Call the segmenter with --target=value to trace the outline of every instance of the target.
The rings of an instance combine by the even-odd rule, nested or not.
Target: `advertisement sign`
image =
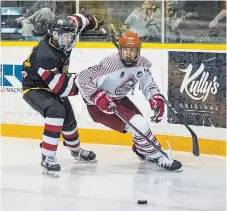
[[[191,52],[183,52],[173,51],[169,52],[168,67],[168,99],[174,108],[181,113],[182,118],[190,125],[226,128],[226,53]],[[174,124],[180,124],[179,120],[168,110],[168,122]]]
[[[3,92],[21,92],[22,90],[22,84],[21,86],[22,76],[21,71],[22,65],[7,64],[3,64],[1,65],[0,66],[0,72],[1,76],[0,83],[0,91]]]

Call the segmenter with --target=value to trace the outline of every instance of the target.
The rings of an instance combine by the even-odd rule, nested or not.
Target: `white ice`
[[[1,207],[2,211],[121,211],[146,211],[226,211],[226,162],[225,158],[203,155],[199,157],[195,157],[190,153],[178,153],[174,152],[175,158],[181,161],[185,167],[182,173],[157,171],[155,165],[140,162],[136,156],[129,147],[82,144],[85,149],[93,150],[97,155],[98,163],[79,163],[73,160],[67,148],[60,143],[57,155],[58,160],[62,168],[59,178],[55,179],[42,175],[42,169],[40,165],[41,158],[39,145],[40,141],[36,140],[8,138],[2,137],[1,144]],[[138,205],[137,200],[148,200],[148,205]]]

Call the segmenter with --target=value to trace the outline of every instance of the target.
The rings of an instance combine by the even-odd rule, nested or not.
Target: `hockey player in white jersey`
[[[151,62],[144,57],[140,56],[141,42],[140,38],[135,34],[131,32],[127,32],[119,39],[119,52],[104,59],[97,65],[90,67],[79,73],[77,78],[76,83],[83,97],[90,115],[93,120],[121,133],[130,132],[132,133],[134,143],[132,149],[141,159],[155,163],[160,167],[170,171],[176,171],[181,169],[182,165],[179,161],[167,158],[151,145],[150,142],[153,142],[159,149],[161,146],[149,127],[148,123],[136,106],[136,105],[132,103],[126,95],[135,87],[137,83],[140,83],[142,91],[149,103],[152,110],[158,108],[159,111],[153,119],[153,121],[157,123],[161,121],[164,113],[164,102],[162,98],[158,87],[153,78],[150,70]],[[135,132],[112,112],[110,106],[114,107],[121,114],[132,124],[138,128],[150,141],[149,142]]]

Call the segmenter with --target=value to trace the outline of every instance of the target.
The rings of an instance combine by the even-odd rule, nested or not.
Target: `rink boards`
[[[152,66],[151,70],[154,78],[160,88],[160,90],[169,100],[176,109],[184,113],[183,117],[195,132],[199,139],[201,153],[226,156],[226,101],[224,98],[226,95],[225,73],[224,68],[226,68],[224,60],[226,57],[225,48],[222,46],[213,46],[208,48],[204,45],[202,50],[198,51],[192,45],[188,50],[180,49],[170,49],[167,44],[165,48],[152,45],[157,49],[151,49],[149,45],[145,45],[141,54],[147,58],[152,62]],[[2,56],[1,73],[1,104],[2,136],[26,138],[30,138],[34,139],[41,138],[44,121],[42,117],[36,112],[31,109],[22,99],[21,86],[21,64],[28,56],[32,48],[31,46],[12,46],[6,44],[1,47]],[[117,132],[112,131],[101,125],[93,122],[89,116],[84,103],[80,95],[74,97],[70,97],[78,123],[81,141],[85,143],[96,143],[131,146],[132,140],[129,134],[123,135]],[[167,109],[163,121],[158,124],[150,123],[151,128],[165,149],[167,147],[166,140],[170,142],[173,150],[192,152],[192,146],[190,134],[185,127],[177,122],[177,120]],[[117,51],[109,44],[97,49],[95,45],[84,44],[84,47],[80,44],[77,48],[73,50],[69,71],[77,73],[86,68],[97,63],[106,56]],[[128,95],[131,100],[136,104],[148,121],[153,114],[138,85],[133,93]]]

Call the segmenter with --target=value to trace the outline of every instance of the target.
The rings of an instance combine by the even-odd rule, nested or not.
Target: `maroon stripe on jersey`
[[[142,138],[138,138],[134,137],[134,140],[139,143],[146,141],[147,142],[144,138],[140,137]],[[150,136],[148,136],[147,137],[150,141]]]
[[[149,154],[153,154],[157,152],[158,152],[158,150],[154,148],[155,149],[150,149],[142,148],[138,145],[136,145],[136,148],[142,152]],[[159,146],[156,147],[160,148],[160,144]]]
[[[150,143],[146,143],[142,144],[141,143],[137,143],[137,145],[143,148],[154,148]],[[159,146],[157,144],[154,145]]]
[[[146,150],[146,148],[151,148],[156,149],[149,143],[142,144],[135,142],[134,143],[135,145],[141,147],[142,147],[142,149]],[[161,147],[160,143],[154,145],[158,146],[156,147]]]
[[[144,138],[141,136],[135,136],[135,139],[139,140],[143,140]],[[144,135],[148,138],[151,137],[152,133],[151,133]]]
[[[148,143],[142,144],[137,142],[137,145],[143,148],[150,147],[152,145]]]
[[[76,130],[73,134],[69,135],[64,134],[64,132],[62,132],[62,134],[65,139],[70,138],[76,138],[79,134],[78,135],[78,130]]]
[[[154,136],[150,141],[150,142],[148,142],[144,139],[140,140],[139,140],[135,138],[134,137],[135,142],[138,142],[136,143],[141,144],[141,142],[144,142],[150,144],[151,147],[151,144],[149,143],[152,142],[152,143],[156,144],[157,142],[157,140]]]
[[[45,71],[41,76],[42,80],[44,80],[45,81],[51,73],[51,71]]]
[[[67,96],[72,96],[78,94],[78,89],[74,84],[74,80],[71,79],[73,78],[66,76],[68,75],[57,73],[56,71],[54,72],[47,70],[43,70],[39,72],[39,74],[41,77],[44,82],[45,80],[45,82],[53,92],[61,96],[64,94],[64,98],[66,95],[66,94],[65,91],[71,87],[72,87],[69,94],[67,94]]]
[[[137,144],[135,144],[136,148],[143,152],[146,152],[149,151],[143,148],[141,148],[141,146]]]
[[[76,94],[74,93],[76,93],[78,88],[76,87],[75,82],[72,87],[68,96],[72,96]]]
[[[63,74],[62,74],[59,79],[59,80],[56,85],[53,89],[54,92],[57,93],[58,93],[58,92],[64,84],[65,77],[67,77]]]
[[[47,130],[53,132],[61,132],[62,128],[62,126],[55,126],[47,124],[45,124],[45,130]]]
[[[71,144],[66,143],[67,146],[71,148],[76,148],[80,146],[80,141],[79,143],[74,145],[69,145]]]
[[[58,145],[54,145],[46,143],[47,142],[42,142],[42,148],[46,149],[47,150],[53,151],[57,151],[57,149]]]
[[[148,130],[147,133],[144,134],[148,139],[152,134],[151,130]],[[142,140],[145,139],[141,136],[135,135],[135,139],[138,140]]]

